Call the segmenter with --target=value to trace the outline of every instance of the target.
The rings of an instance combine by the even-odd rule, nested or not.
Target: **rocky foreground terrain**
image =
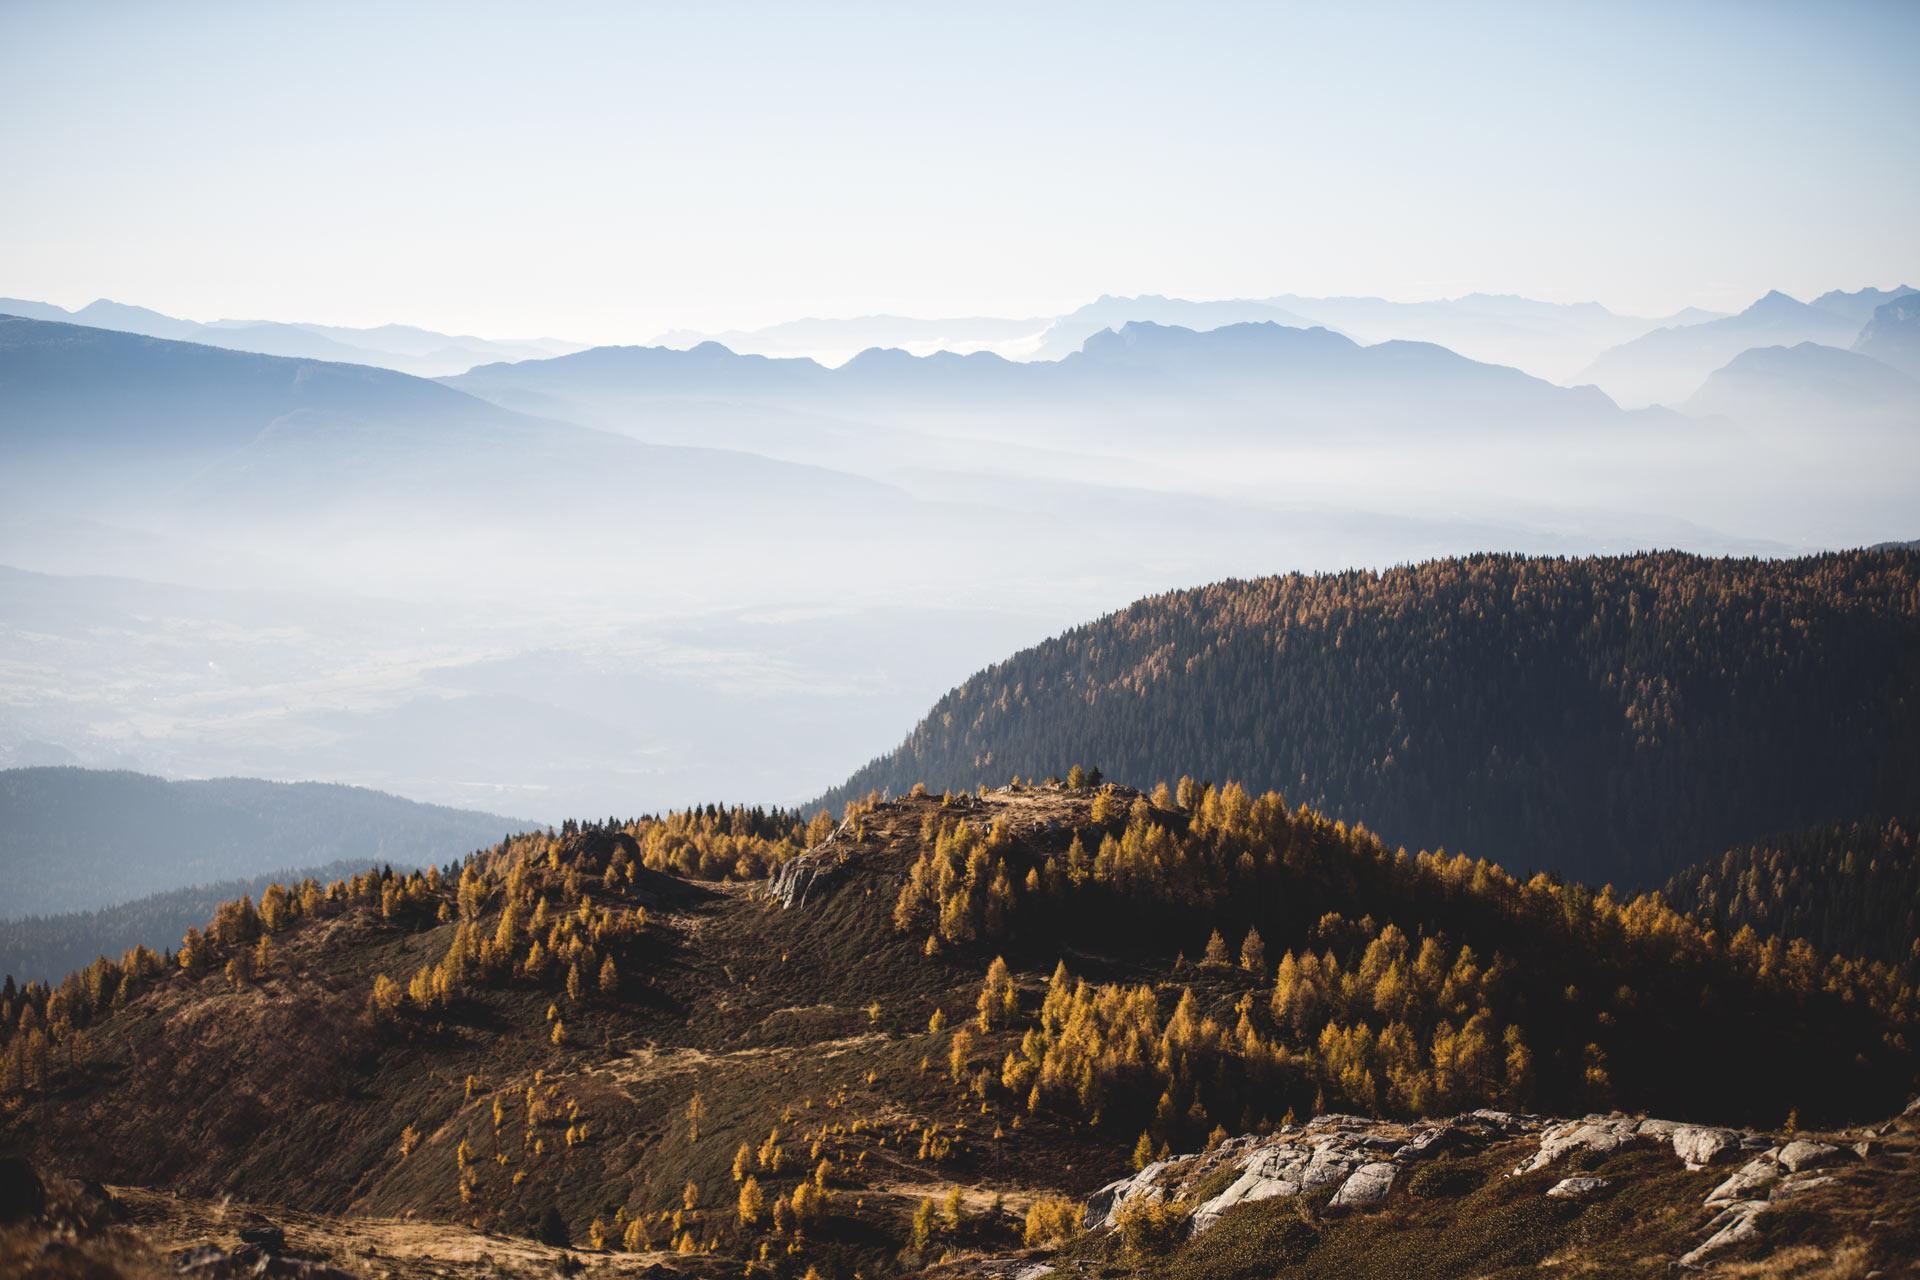
[[[1863,1278],[1920,1274],[1920,1101],[1881,1125],[1815,1134],[1768,1133],[1617,1114],[1558,1120],[1485,1108],[1447,1119],[1396,1122],[1335,1113],[1155,1162],[1073,1206],[1076,1230],[1057,1248],[946,1257],[926,1273],[950,1280],[1157,1276],[1223,1277],[1579,1274]],[[568,1247],[427,1219],[326,1216],[43,1176],[17,1159],[0,1166],[0,1274],[28,1277],[282,1277],[323,1280],[490,1276],[706,1277],[739,1274],[738,1262],[609,1248]]]

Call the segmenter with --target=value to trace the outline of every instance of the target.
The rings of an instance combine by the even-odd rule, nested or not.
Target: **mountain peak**
[[[1806,304],[1779,290],[1771,290],[1740,314],[1746,316],[1758,316],[1795,313],[1806,308]]]

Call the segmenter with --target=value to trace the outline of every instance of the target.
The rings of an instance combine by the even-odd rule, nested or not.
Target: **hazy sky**
[[[1363,292],[1410,299],[1489,289],[1657,314],[1690,303],[1734,309],[1773,286],[1798,294],[1920,279],[1920,4],[1405,5],[809,5],[43,4],[1,0],[0,293],[77,305],[101,294],[187,316],[416,323],[492,335],[639,341],[673,325],[722,328],[813,314],[1039,314],[1107,293],[1158,292],[1196,297]]]

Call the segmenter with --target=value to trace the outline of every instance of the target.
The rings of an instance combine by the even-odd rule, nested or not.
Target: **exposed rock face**
[[[1370,1207],[1384,1201],[1391,1189],[1398,1169],[1392,1162],[1374,1161],[1360,1166],[1349,1175],[1330,1203],[1331,1208],[1361,1208]]]
[[[1827,1144],[1803,1140],[1796,1140],[1786,1144],[1779,1152],[1777,1158],[1780,1164],[1792,1173],[1832,1163],[1840,1156],[1840,1149]]]
[[[1631,1146],[1668,1149],[1691,1173],[1748,1154],[1746,1163],[1707,1190],[1702,1205],[1712,1215],[1679,1265],[1689,1267],[1765,1232],[1765,1217],[1778,1202],[1836,1183],[1830,1166],[1863,1156],[1852,1148],[1804,1139],[1780,1140],[1757,1132],[1616,1114],[1555,1121],[1493,1110],[1482,1110],[1447,1119],[1399,1122],[1329,1114],[1267,1135],[1235,1138],[1204,1152],[1153,1163],[1136,1175],[1104,1186],[1087,1204],[1085,1227],[1095,1230],[1113,1227],[1127,1204],[1195,1200],[1194,1190],[1206,1182],[1218,1187],[1223,1172],[1234,1175],[1223,1189],[1192,1207],[1187,1227],[1195,1236],[1208,1230],[1237,1205],[1315,1193],[1327,1212],[1362,1211],[1386,1205],[1405,1171],[1422,1161],[1504,1145],[1522,1157],[1507,1176],[1533,1175],[1580,1153],[1606,1154]],[[1554,1200],[1579,1202],[1620,1191],[1617,1178],[1571,1172],[1543,1192]]]
[[[1696,1170],[1737,1155],[1742,1151],[1765,1148],[1769,1143],[1757,1134],[1724,1128],[1688,1125],[1652,1118],[1593,1115],[1553,1124],[1543,1132],[1538,1150],[1513,1170],[1517,1176],[1538,1171],[1578,1152],[1608,1153],[1626,1146],[1638,1144],[1669,1145],[1688,1168]]]
[[[1539,1130],[1541,1120],[1488,1109],[1444,1120],[1425,1120],[1404,1124],[1343,1115],[1324,1115],[1265,1137],[1236,1138],[1207,1152],[1149,1165],[1134,1177],[1109,1184],[1090,1198],[1084,1220],[1089,1229],[1113,1227],[1121,1208],[1131,1202],[1148,1203],[1185,1196],[1190,1189],[1226,1168],[1239,1174],[1225,1189],[1194,1207],[1189,1228],[1194,1235],[1208,1230],[1226,1212],[1239,1204],[1332,1190],[1329,1209],[1360,1211],[1385,1202],[1403,1168],[1446,1153],[1472,1150]]]
[[[1747,1199],[1779,1179],[1780,1169],[1776,1162],[1770,1158],[1763,1157],[1751,1161],[1710,1191],[1705,1200],[1707,1206],[1723,1205]]]
[[[1730,1129],[1684,1125],[1674,1129],[1672,1141],[1675,1152],[1690,1169],[1700,1169],[1739,1152],[1741,1135]]]
[[[1658,1136],[1654,1133],[1641,1134],[1641,1120],[1629,1117],[1605,1117],[1593,1116],[1580,1120],[1568,1121],[1553,1125],[1544,1131],[1535,1154],[1512,1171],[1519,1176],[1543,1169],[1569,1155],[1583,1151],[1606,1153],[1642,1139]]]
[[[845,877],[849,864],[845,857],[834,852],[822,850],[807,852],[790,859],[776,869],[769,882],[769,894],[785,908],[790,908],[826,895]]]
[[[1583,1199],[1596,1194],[1608,1188],[1611,1184],[1610,1179],[1590,1176],[1575,1176],[1560,1180],[1545,1193],[1549,1198]]]
[[[1708,1237],[1698,1246],[1681,1257],[1679,1261],[1682,1267],[1696,1266],[1711,1255],[1729,1246],[1743,1242],[1759,1234],[1759,1220],[1768,1207],[1765,1201],[1735,1201],[1708,1223]]]
[[[1083,1218],[1085,1228],[1109,1228],[1114,1225],[1120,1208],[1130,1201],[1138,1200],[1142,1203],[1154,1203],[1164,1198],[1165,1192],[1157,1180],[1172,1162],[1156,1161],[1146,1166],[1132,1178],[1118,1180],[1103,1187],[1089,1198]]]

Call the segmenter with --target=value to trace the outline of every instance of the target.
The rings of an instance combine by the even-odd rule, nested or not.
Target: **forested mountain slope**
[[[1668,903],[1730,932],[1749,927],[1761,935],[1805,940],[1824,952],[1876,959],[1920,973],[1920,847],[1912,820],[1831,824],[1737,848],[1676,874],[1664,890]]]
[[[499,815],[419,803],[365,788],[319,783],[281,783],[241,778],[175,781],[129,772],[54,767],[0,770],[0,918],[88,910],[187,886],[345,860],[364,866],[385,861],[404,867],[452,861],[531,824]]]
[[[1653,888],[1681,867],[1774,832],[1877,813],[1911,812],[1920,797],[1920,555],[1892,551],[1839,553],[1782,561],[1708,559],[1674,553],[1577,560],[1483,556],[1372,571],[1234,581],[1152,597],[1023,652],[972,677],[939,702],[899,748],[859,771],[825,803],[912,786],[965,787],[1042,774],[1068,759],[1099,765],[1109,778],[1144,786],[1182,773],[1283,791],[1289,799],[1377,830],[1390,842],[1462,848],[1514,868],[1547,869],[1595,883]]]
[[[1898,1109],[1914,1079],[1915,992],[1886,966],[1821,957],[1811,947],[1714,935],[1650,896],[1629,901],[1455,856],[1396,854],[1366,833],[1231,785],[1149,795],[1111,787],[1031,787],[853,805],[844,818],[716,809],[518,837],[470,858],[457,874],[360,875],[328,887],[309,882],[226,906],[164,966],[148,951],[98,963],[57,986],[0,989],[0,1143],[55,1172],[315,1212],[418,1219],[635,1251],[666,1249],[693,1274],[878,1275],[919,1271],[966,1252],[1055,1244],[1077,1233],[1080,1199],[1155,1155],[1344,1111],[1399,1117],[1449,1115],[1486,1104],[1531,1112],[1643,1107],[1678,1120],[1818,1125],[1881,1118]],[[1504,1216],[1480,1227],[1522,1251],[1543,1237]],[[1535,1202],[1560,1174],[1512,1184]],[[1724,1174],[1694,1173],[1692,1203]],[[1671,1153],[1641,1171],[1681,1175]]]

